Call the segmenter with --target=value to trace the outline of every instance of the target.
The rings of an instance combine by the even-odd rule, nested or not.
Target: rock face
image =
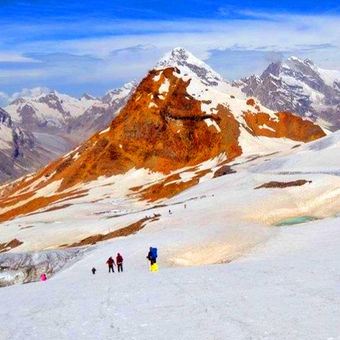
[[[281,112],[275,113],[277,119],[272,119],[269,114],[261,112],[254,114],[255,113],[246,112],[244,116],[248,126],[255,136],[262,136],[279,138],[284,137],[294,140],[308,142],[319,138],[323,136],[320,127],[309,121],[305,121],[300,117],[293,115],[288,112]]]
[[[262,104],[275,111],[289,111],[304,117],[308,117],[315,121],[323,122],[324,126],[332,130],[340,129],[340,72],[336,71],[326,70],[319,68],[307,59],[303,61],[293,56],[284,62],[274,63],[268,66],[261,76],[254,75],[233,84],[240,87],[244,93],[248,96],[256,97]]]
[[[123,175],[133,169],[144,169],[167,176],[164,181],[141,192],[143,198],[153,200],[176,193],[197,183],[200,177],[211,171],[197,171],[195,177],[190,181],[183,182],[179,185],[173,183],[176,178],[170,172],[187,167],[194,168],[206,161],[219,158],[219,167],[241,155],[252,154],[251,146],[264,136],[276,138],[284,137],[289,139],[306,142],[319,138],[325,135],[322,129],[312,122],[287,112],[276,113],[263,107],[254,100],[248,101],[242,97],[238,98],[224,91],[234,90],[222,80],[217,84],[207,84],[207,72],[200,71],[198,75],[188,73],[187,66],[180,65],[152,70],[141,82],[125,106],[107,129],[95,134],[85,143],[62,158],[52,163],[34,176],[16,182],[3,188],[1,193],[0,208],[4,208],[0,216],[0,220],[5,220],[20,214],[28,213],[70,196],[86,194],[86,190],[81,191],[85,184],[106,176]],[[205,67],[201,61],[199,67]],[[266,138],[262,143],[268,143]]]

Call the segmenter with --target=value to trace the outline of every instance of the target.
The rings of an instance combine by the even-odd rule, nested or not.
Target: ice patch
[[[110,131],[110,127],[106,128],[108,129],[103,130],[98,134],[100,135],[106,133],[109,131]]]
[[[156,104],[152,102],[148,104],[150,105],[148,106],[149,108],[156,107],[157,108],[158,107],[157,104]]]
[[[166,77],[164,81],[159,88],[159,93],[161,94],[168,93],[170,85],[170,83],[168,79]]]
[[[211,126],[215,127],[218,132],[221,132],[221,130],[217,123],[216,124],[215,120],[211,119],[206,119],[205,122],[209,128]]]
[[[153,80],[156,82],[158,82],[160,79],[162,73],[159,73],[159,74],[153,77]]]
[[[257,126],[262,129],[265,129],[275,132],[277,131],[266,124],[262,124],[262,125]]]

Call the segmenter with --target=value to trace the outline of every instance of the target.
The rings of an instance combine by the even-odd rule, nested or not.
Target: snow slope
[[[340,302],[338,291],[338,267],[340,255],[337,240],[340,236],[337,219],[324,222],[316,222],[297,227],[281,228],[273,238],[244,257],[229,264],[193,267],[167,267],[162,266],[163,249],[159,247],[160,269],[159,273],[149,273],[145,257],[149,244],[158,246],[158,235],[139,235],[114,241],[98,246],[88,256],[48,281],[0,289],[0,298],[4,307],[0,311],[0,339],[95,339],[269,339],[296,339],[307,340],[337,339],[340,334],[338,319]],[[119,250],[125,258],[125,272],[121,274],[108,274],[105,262],[109,255],[113,255]],[[93,265],[98,269],[95,277],[89,272]]]
[[[85,204],[81,199],[73,200],[73,205],[63,209],[24,217],[1,224],[1,236],[10,233],[25,241],[22,248],[15,248],[20,252],[26,247],[48,245],[48,240],[52,235],[62,241],[71,238],[70,227],[76,235],[110,231],[140,219],[146,215],[160,214],[159,220],[149,223],[135,235],[118,238],[84,248],[88,251],[75,263],[43,282],[0,288],[0,299],[5,307],[0,310],[0,339],[68,339],[72,338],[93,339],[268,339],[273,340],[290,339],[315,340],[340,338],[340,329],[338,320],[340,301],[338,291],[339,281],[338,277],[340,253],[338,242],[340,235],[339,221],[340,199],[339,159],[333,156],[339,152],[339,132],[312,143],[284,151],[284,155],[269,155],[251,160],[245,158],[230,165],[237,172],[213,179],[209,177],[202,178],[199,184],[160,204],[147,204],[123,197]],[[275,222],[288,217],[305,215],[304,211],[295,210],[304,206],[311,209],[308,214],[317,213],[320,220],[292,226],[274,227]],[[124,192],[132,180],[135,185],[149,173],[131,171],[129,180],[120,179],[118,188],[105,185],[93,186],[93,193],[103,194],[102,190]],[[105,262],[107,258],[121,252],[125,259],[123,274],[108,274]],[[308,184],[288,188],[254,189],[260,185],[270,181],[290,182],[302,178],[313,182]],[[160,271],[150,274],[145,257],[149,246],[158,246]],[[292,174],[286,171],[288,164],[297,164]],[[5,254],[7,262],[18,253],[13,251]],[[216,162],[205,162],[201,167],[213,167]],[[93,266],[98,269],[94,277],[90,271]],[[263,217],[276,214],[270,222]],[[324,173],[330,163],[331,173]],[[189,172],[180,176],[190,179]],[[108,177],[105,184],[111,183]]]
[[[257,171],[264,172],[291,173],[319,173],[340,175],[340,168],[339,159],[335,155],[339,154],[340,150],[340,131],[337,131],[319,140],[306,144],[300,148],[298,153],[285,157],[281,157],[277,159],[261,165],[257,168]]]

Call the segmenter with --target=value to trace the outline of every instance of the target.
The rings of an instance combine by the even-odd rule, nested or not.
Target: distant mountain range
[[[125,105],[138,86],[135,82],[131,82],[118,89],[108,91],[104,97],[100,98],[85,94],[79,99],[53,91],[47,93],[43,91],[32,96],[19,97],[2,110],[3,113],[15,128],[30,147],[20,147],[20,158],[14,156],[5,145],[11,143],[11,150],[19,149],[14,142],[9,141],[8,133],[3,132],[2,139],[8,141],[0,144],[0,148],[9,160],[7,163],[16,165],[7,167],[0,174],[0,181],[16,178],[21,175],[35,170],[75,147],[95,133],[105,128]],[[294,56],[285,61],[270,64],[261,76],[254,75],[234,82],[227,82],[209,66],[184,49],[178,47],[166,55],[155,65],[155,70],[170,68],[177,68],[181,70],[181,76],[185,77],[198,78],[202,85],[219,93],[224,93],[225,98],[235,97],[244,102],[247,97],[258,108],[262,105],[274,111],[281,112],[288,111],[314,122],[326,129],[332,131],[340,128],[340,72],[321,69],[316,66],[309,60],[302,61]],[[35,159],[34,154],[37,149],[42,156]],[[203,100],[205,94],[199,94],[197,100]],[[143,109],[150,111],[155,103],[151,103],[152,106]],[[248,104],[243,110],[250,110]],[[209,97],[206,101],[215,101]],[[3,124],[3,131],[8,130]],[[237,122],[242,127],[243,122]],[[197,95],[195,90],[192,95]]]
[[[311,60],[307,59],[303,61],[295,57],[291,57],[285,61],[270,64],[261,76],[253,75],[249,77],[233,83],[233,85],[239,87],[248,96],[257,98],[262,104],[274,110],[287,110],[295,113],[303,117],[307,117],[318,122],[332,131],[334,131],[340,128],[340,71],[322,69],[313,64]]]
[[[0,108],[0,182],[4,182],[20,176],[30,171],[36,170],[38,168],[43,164],[48,163],[52,158],[50,152],[37,143],[37,141],[33,134],[18,127],[12,120],[10,116],[7,112]],[[55,158],[58,155],[54,155]]]
[[[106,127],[125,104],[136,86],[135,82],[131,82],[118,89],[108,91],[104,97],[98,98],[85,94],[79,99],[53,91],[48,93],[42,92],[37,95],[17,98],[1,111],[2,119],[0,152],[2,152],[2,157],[6,157],[6,161],[0,170],[0,182],[16,178],[22,175],[35,170],[62,155],[98,131]]]

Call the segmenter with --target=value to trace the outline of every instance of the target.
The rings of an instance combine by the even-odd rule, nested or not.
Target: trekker
[[[96,268],[93,267],[92,270],[91,270],[93,275],[95,275],[96,271]]]
[[[117,253],[116,261],[117,265],[118,272],[123,272],[123,258],[121,254],[119,253]]]
[[[40,276],[40,280],[42,281],[46,281],[47,279],[47,277],[45,273],[42,273]]]
[[[107,264],[109,268],[109,274],[112,270],[112,273],[114,273],[114,267],[115,263],[112,257],[109,257],[109,258],[106,263],[107,263]]]
[[[157,248],[150,247],[149,250],[147,257],[147,258],[150,262],[151,267],[155,262],[156,264],[157,252]]]

